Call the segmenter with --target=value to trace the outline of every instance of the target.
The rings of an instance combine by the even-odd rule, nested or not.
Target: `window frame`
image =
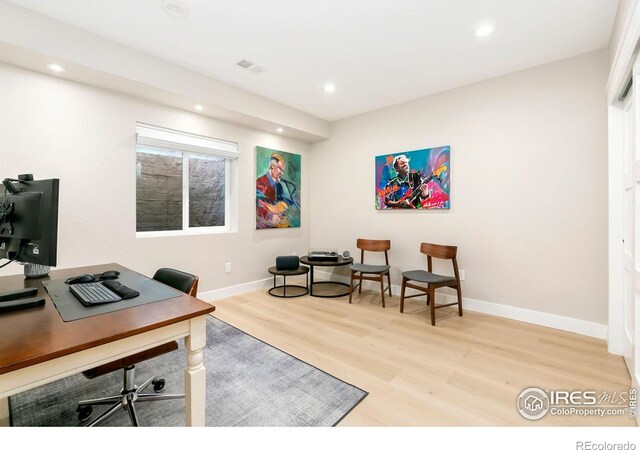
[[[137,231],[137,218],[136,222],[136,238],[182,236],[229,233],[234,232],[235,228],[232,223],[233,217],[232,204],[236,204],[232,189],[233,177],[237,177],[237,165],[235,160],[239,157],[236,143],[150,125],[137,122],[136,127],[136,143],[135,147],[136,155],[140,147],[161,150],[168,150],[181,153],[182,157],[182,230]],[[189,181],[189,161],[190,155],[220,157],[224,159],[225,181],[224,190],[225,194],[224,225],[219,226],[189,227]]]

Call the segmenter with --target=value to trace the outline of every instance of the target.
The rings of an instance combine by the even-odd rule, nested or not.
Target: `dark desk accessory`
[[[89,283],[99,281],[109,280],[113,280],[118,278],[121,273],[117,271],[114,270],[110,271],[106,271],[101,274],[91,275],[93,274],[84,274],[68,278],[65,282],[66,284]]]
[[[120,274],[120,272],[113,270],[109,271],[105,271],[100,275],[97,277],[101,280],[113,280],[118,278]]]
[[[26,297],[30,297],[36,295],[39,289],[35,287],[30,287],[32,288],[27,288],[8,292],[0,293],[0,302],[10,301]]]
[[[119,282],[115,280],[107,280],[102,282],[102,285],[106,287],[124,300],[133,298],[138,296],[141,294],[135,290],[123,285]]]
[[[34,297],[38,292],[38,288],[33,287],[7,292],[0,293],[0,313],[44,305],[45,299],[29,298],[24,297]]]
[[[350,252],[348,250],[344,250],[342,255],[345,259],[350,257]]]
[[[28,298],[18,299],[0,302],[0,313],[5,312],[19,310],[28,308],[41,306],[45,304],[45,300],[42,298],[37,299]]]
[[[71,277],[66,280],[65,281],[66,284],[71,284],[86,283],[95,282],[97,278],[93,275],[89,274],[83,274],[77,276]]]

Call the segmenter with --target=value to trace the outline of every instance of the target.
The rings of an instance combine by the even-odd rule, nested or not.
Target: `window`
[[[238,155],[237,144],[220,140],[138,123],[136,145],[136,230],[138,236],[150,236],[231,231],[231,180]]]

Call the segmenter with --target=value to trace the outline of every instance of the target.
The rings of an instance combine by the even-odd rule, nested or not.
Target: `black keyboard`
[[[106,287],[100,282],[93,283],[73,284],[69,288],[72,293],[83,305],[88,306],[106,303],[116,302],[122,300],[122,298]]]

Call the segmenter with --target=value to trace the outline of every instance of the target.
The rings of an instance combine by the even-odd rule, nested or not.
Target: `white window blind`
[[[137,145],[157,148],[207,154],[221,157],[229,159],[236,159],[240,156],[236,143],[169,129],[141,123],[136,123],[136,141]]]

